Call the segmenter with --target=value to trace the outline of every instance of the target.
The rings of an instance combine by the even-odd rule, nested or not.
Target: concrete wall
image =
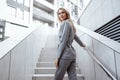
[[[102,44],[99,42],[95,40],[93,40],[94,48],[94,54],[98,59],[99,60],[100,60],[107,69],[116,77],[117,73],[116,72],[116,64],[115,66],[116,60],[115,62],[116,57],[114,56],[115,54],[114,55],[114,50],[111,49],[103,44]],[[99,68],[96,68],[96,77],[97,75],[96,79],[101,80],[101,77],[103,79],[110,80],[112,79],[107,79],[108,77],[109,76],[105,75],[105,72],[100,70]],[[99,67],[97,66],[95,65],[95,67]]]
[[[18,44],[8,52],[5,56],[0,59],[0,79],[3,80],[32,80],[32,77],[35,66],[35,64],[37,61],[40,54],[41,50],[45,45],[47,38],[47,32],[46,32],[47,28],[41,27],[38,28],[30,34]],[[45,31],[46,33],[44,33]]]
[[[11,52],[7,53],[8,54],[4,56],[4,59],[1,59],[0,62],[0,79],[3,80],[8,80],[9,76],[9,70],[10,66],[9,68],[10,64],[10,60],[9,62],[10,58],[10,53]]]
[[[120,80],[120,66],[119,68],[120,64],[120,52],[119,55],[116,51],[115,53],[116,61],[116,65],[117,69],[116,67],[117,71],[117,74],[118,80]]]
[[[120,63],[119,65],[120,59],[120,52],[116,52],[107,46],[96,40],[86,34],[81,34],[83,33],[79,30],[78,29],[77,33],[80,38],[84,43],[85,45],[86,43],[87,48],[89,48],[93,55],[95,55],[100,62],[119,80],[120,78],[120,67],[119,69]],[[82,73],[84,74],[85,78],[85,80],[111,80],[101,67],[96,63],[86,51],[75,42],[74,41],[74,46],[76,50],[77,54],[77,61]]]
[[[86,27],[92,30],[94,30],[100,27],[104,24],[106,23],[117,16],[120,15],[120,10],[119,6],[120,4],[120,0],[91,0],[91,2],[86,9],[82,15],[80,19],[80,23],[81,25]]]

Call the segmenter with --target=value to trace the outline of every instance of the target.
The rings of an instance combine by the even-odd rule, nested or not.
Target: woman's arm
[[[74,38],[77,43],[82,47],[85,47],[85,43],[84,45],[83,43],[77,35],[75,34]]]
[[[59,35],[61,35],[60,40],[59,46],[58,49],[58,53],[57,58],[60,58],[60,56],[62,53],[67,43],[69,35],[70,28],[70,24],[68,22],[64,22],[62,26],[63,28],[64,26],[64,28],[61,34]]]

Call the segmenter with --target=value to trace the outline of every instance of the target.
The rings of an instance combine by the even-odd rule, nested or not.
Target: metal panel
[[[118,16],[107,23],[101,27],[94,31],[109,38],[119,42],[120,32],[120,15]]]

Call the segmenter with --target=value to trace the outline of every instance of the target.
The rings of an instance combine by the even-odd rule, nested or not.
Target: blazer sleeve
[[[83,46],[83,43],[77,35],[75,34],[74,38],[77,43],[81,46]]]
[[[61,26],[64,27],[62,32],[61,35],[60,40],[59,38],[60,42],[57,50],[58,51],[57,58],[60,58],[60,56],[64,49],[67,43],[69,37],[70,25],[68,22],[66,22]]]

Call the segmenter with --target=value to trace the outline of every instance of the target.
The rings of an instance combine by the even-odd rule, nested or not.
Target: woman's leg
[[[69,66],[67,70],[68,75],[69,79],[70,80],[77,80],[76,71],[76,60],[73,60]]]
[[[66,72],[68,67],[70,64],[72,60],[62,59],[61,58],[59,65],[59,66],[56,71],[54,80],[63,80],[65,73]]]

